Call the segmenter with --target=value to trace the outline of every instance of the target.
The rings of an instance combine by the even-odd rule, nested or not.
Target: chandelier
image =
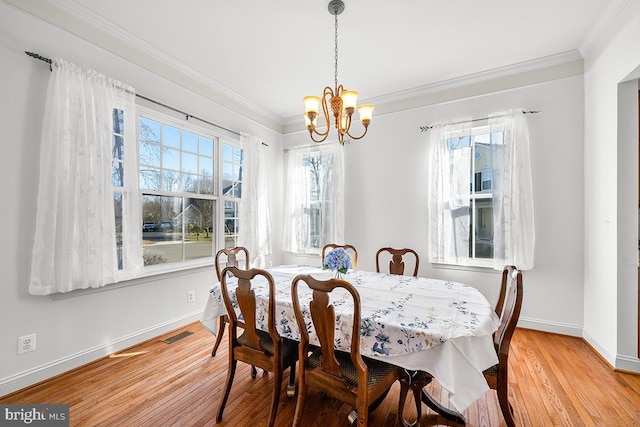
[[[306,110],[304,114],[305,122],[311,138],[315,142],[322,142],[326,140],[329,134],[331,126],[329,112],[329,107],[334,119],[334,124],[337,131],[339,144],[344,144],[345,135],[355,140],[363,138],[367,132],[368,126],[371,122],[374,105],[370,104],[364,104],[357,107],[361,122],[364,127],[364,133],[359,136],[355,136],[350,133],[353,114],[356,108],[356,103],[359,93],[354,90],[346,90],[343,86],[338,84],[338,15],[344,11],[345,6],[343,0],[333,0],[329,2],[328,9],[335,19],[335,57],[334,88],[326,86],[321,97],[313,96],[307,96],[303,98]],[[318,132],[317,125],[320,104],[322,104],[326,128],[326,132]]]

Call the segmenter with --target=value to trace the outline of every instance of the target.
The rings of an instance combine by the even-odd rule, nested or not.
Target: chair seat
[[[498,373],[498,364],[496,364],[483,371],[483,374],[486,376],[497,377]]]
[[[387,378],[398,367],[390,364],[363,356],[363,360],[366,364],[368,369],[368,389],[373,389],[381,382]],[[358,387],[357,376],[356,369],[351,360],[350,353],[336,351],[335,355],[340,365],[340,371],[346,381],[354,387]],[[309,366],[314,369],[320,366],[321,349],[317,349],[309,356],[308,361]]]
[[[283,359],[285,362],[295,360],[298,354],[298,342],[284,338],[283,339],[283,344],[282,348],[283,352]],[[261,330],[256,330],[257,333],[260,339],[260,343],[262,348],[268,356],[273,356],[274,352],[274,345],[269,333]],[[239,345],[246,345],[247,341],[246,332],[245,332],[237,338]]]

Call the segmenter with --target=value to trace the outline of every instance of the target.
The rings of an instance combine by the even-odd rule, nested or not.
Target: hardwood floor
[[[216,357],[211,359],[212,336],[196,322],[186,327],[15,393],[0,398],[0,403],[65,403],[70,405],[71,426],[213,426],[227,372],[227,346],[226,335]],[[514,407],[516,424],[524,426],[640,426],[640,375],[613,372],[581,339],[522,329],[517,329],[512,342],[510,362],[510,400]],[[251,379],[249,366],[239,363],[232,391],[220,427],[264,426],[268,415],[272,377],[268,375]],[[346,416],[352,409],[332,399],[316,393],[307,398],[305,427],[347,427]],[[463,413],[468,426],[505,426],[494,392],[489,391]],[[399,385],[396,383],[382,405],[371,414],[370,426],[400,426],[396,419]],[[291,426],[296,399],[286,398],[286,378],[284,379],[276,426]],[[437,416],[423,404],[424,417],[419,426],[456,425]],[[436,383],[427,387],[446,404],[446,394]],[[194,333],[169,344],[161,341],[186,330]],[[415,408],[407,406],[406,415],[410,420]]]

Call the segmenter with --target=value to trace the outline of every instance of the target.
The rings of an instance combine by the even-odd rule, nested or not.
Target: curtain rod
[[[171,110],[184,115],[187,122],[191,118],[198,120],[202,122],[213,126],[239,136],[242,135],[238,132],[229,129],[206,120],[195,116],[155,100],[151,99],[147,97],[136,93],[136,97],[138,97],[155,104]],[[46,62],[50,65],[50,69],[52,72],[52,59],[42,56],[36,53],[25,51],[24,53],[33,58]],[[262,145],[269,146],[265,142],[261,141]]]
[[[448,123],[444,123],[447,125],[451,125],[463,123],[468,122],[474,122],[478,121],[487,120],[494,117],[503,117],[506,115],[500,115],[496,116],[480,118],[479,118],[468,120],[464,120]],[[433,128],[435,126],[433,125],[428,125],[426,126],[420,126],[421,133],[429,130]],[[534,114],[539,113],[542,111],[536,110],[529,110],[527,111],[522,111],[523,114]]]

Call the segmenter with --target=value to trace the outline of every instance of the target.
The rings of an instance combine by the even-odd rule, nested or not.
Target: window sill
[[[181,264],[182,268],[178,269],[174,268],[168,268],[164,265],[160,268],[156,266],[150,270],[149,267],[145,268],[145,273],[137,278],[109,284],[98,288],[94,288],[80,289],[68,292],[51,294],[50,297],[55,301],[68,299],[101,292],[108,291],[141,284],[156,281],[160,278],[167,279],[195,273],[203,271],[212,271],[213,277],[215,277],[215,273],[212,261],[205,262],[201,262],[186,264]]]
[[[469,264],[463,265],[459,264],[437,263],[431,263],[432,267],[438,269],[454,270],[467,271],[471,271],[487,273],[501,273],[501,270],[497,270],[493,268],[493,264]]]

